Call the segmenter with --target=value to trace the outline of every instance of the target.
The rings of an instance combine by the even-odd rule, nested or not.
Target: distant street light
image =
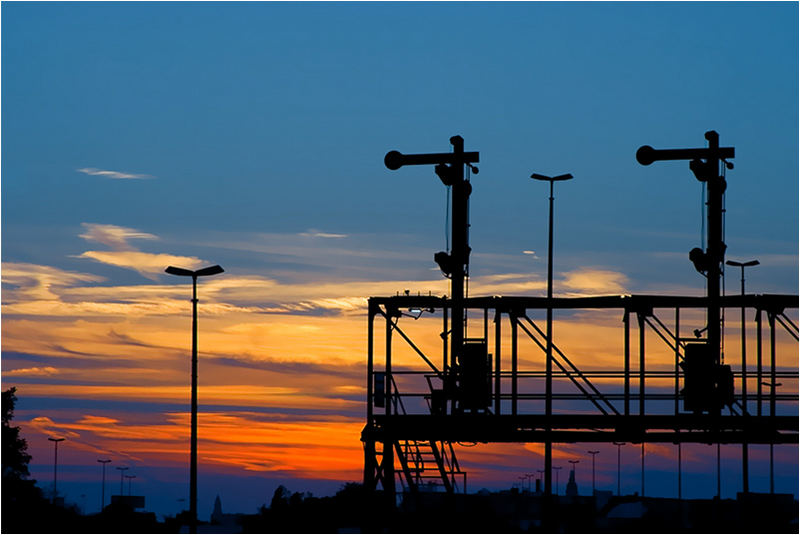
[[[621,453],[620,455],[621,446],[627,444],[623,442],[613,442],[613,445],[617,446],[618,450],[618,468],[617,472],[618,478],[618,484],[617,495],[621,497],[621,472],[620,468],[621,464]]]
[[[525,474],[528,479],[528,490],[530,493],[531,489],[531,479],[534,478],[535,478],[535,474]]]
[[[165,269],[166,273],[179,276],[187,276],[192,277],[193,291],[192,355],[191,368],[191,424],[190,459],[190,533],[197,533],[197,415],[198,411],[197,402],[197,277],[215,275],[225,271],[219,265],[215,265],[194,271],[182,268],[170,266]]]
[[[128,480],[129,486],[128,485],[129,489],[128,496],[131,496],[131,487],[132,479],[136,478],[136,475],[125,475],[124,477]]]
[[[559,472],[562,467],[558,466],[554,466],[553,468],[556,472],[556,496],[560,495],[559,494],[559,482],[558,484],[559,478]]]
[[[57,494],[57,474],[58,452],[58,443],[65,440],[64,438],[54,438],[48,437],[48,440],[54,442],[54,480],[53,501],[54,505],[56,500]]]
[[[114,467],[118,470],[120,470],[120,496],[124,495],[123,494],[123,479],[124,471],[128,470],[130,468],[128,467]]]
[[[554,181],[564,181],[574,178],[568,173],[552,177],[535,173],[530,177],[537,180],[548,181],[550,184],[549,209],[549,222],[547,284],[546,349],[546,360],[545,409],[546,421],[550,421],[552,414],[552,383],[553,309],[552,305],[553,289],[553,203],[554,199],[553,190]],[[545,471],[544,493],[549,496],[552,491],[552,443],[548,437],[545,443],[544,467]]]
[[[102,464],[102,481],[101,490],[101,506],[100,511],[102,512],[104,508],[105,504],[104,496],[105,490],[105,468],[106,464],[111,462],[110,458],[105,460],[101,459],[98,459],[97,462]]]
[[[596,493],[595,480],[595,458],[597,453],[598,455],[599,451],[600,450],[590,450],[586,453],[588,453],[592,455],[592,489],[593,491],[592,493],[593,497]]]
[[[746,362],[746,339],[745,316],[745,304],[744,300],[745,292],[745,267],[755,266],[760,264],[758,260],[753,260],[745,262],[739,262],[728,260],[725,264],[735,267],[740,267],[741,271],[741,295],[742,299],[741,314],[741,337],[742,349],[741,362],[742,384],[742,401],[743,411],[746,416],[747,413],[747,385]],[[742,461],[743,493],[749,493],[749,455],[747,442],[743,442],[742,447]]]
[[[783,384],[772,381],[768,382],[765,381],[760,384],[771,388],[771,408],[770,416],[774,417],[775,413],[775,407],[774,403],[776,387],[781,386]],[[774,494],[774,444],[771,440],[770,445],[770,494]],[[772,372],[774,376],[775,367],[773,362],[772,368]]]

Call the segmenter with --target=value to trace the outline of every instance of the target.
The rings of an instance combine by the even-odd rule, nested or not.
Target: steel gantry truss
[[[452,300],[445,297],[401,295],[369,298],[367,370],[367,421],[362,433],[365,455],[364,480],[369,489],[380,487],[394,497],[396,478],[412,493],[425,483],[435,482],[449,492],[466,491],[466,475],[457,462],[453,444],[461,442],[486,443],[512,442],[591,443],[632,442],[754,444],[798,444],[797,391],[798,370],[777,365],[777,334],[783,331],[797,341],[798,327],[784,311],[798,308],[797,295],[765,295],[725,296],[720,299],[722,308],[742,309],[742,305],[756,313],[750,326],[756,333],[755,371],[745,358],[732,372],[737,388],[732,403],[719,412],[686,410],[685,348],[699,338],[680,336],[681,311],[707,309],[707,297],[635,295],[565,298],[521,297],[479,297],[463,299],[462,305],[472,318],[481,319],[480,338],[464,338],[464,343],[482,348],[487,359],[476,380],[465,377],[465,366],[448,354],[448,318],[452,313]],[[567,355],[553,338],[553,413],[549,419],[539,405],[545,400],[544,384],[548,379],[543,360],[546,341],[544,330],[529,316],[550,306],[556,311],[605,310],[621,312],[623,348],[616,369],[579,368],[591,355]],[[402,316],[441,313],[441,354],[436,357],[425,353],[398,321]],[[645,334],[652,331],[674,357],[673,367],[649,366]],[[539,357],[526,355],[526,362],[541,362],[539,369],[523,369],[519,340],[530,339],[542,352]],[[405,358],[401,367],[392,362],[396,338],[418,357],[414,366]],[[376,334],[375,319],[383,317],[383,336]],[[382,351],[376,351],[376,337],[385,344]],[[757,389],[741,388],[755,380]],[[768,343],[763,335],[765,316]],[[659,316],[671,315],[666,324]]]

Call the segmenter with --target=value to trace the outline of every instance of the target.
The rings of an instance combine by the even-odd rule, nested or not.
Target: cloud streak
[[[107,224],[83,223],[82,224],[86,231],[78,236],[86,240],[98,242],[115,250],[131,250],[134,248],[127,241],[131,239],[139,239],[158,240],[157,236],[130,228]]]
[[[177,265],[190,269],[199,268],[205,261],[195,257],[189,257],[160,253],[151,253],[140,251],[128,242],[133,239],[158,240],[157,236],[131,228],[107,224],[81,223],[86,231],[78,236],[84,239],[100,243],[109,247],[112,251],[86,251],[79,255],[75,255],[76,258],[88,259],[111,266],[135,270],[145,277],[155,281],[168,265]]]
[[[99,176],[112,179],[148,179],[155,178],[151,175],[129,173],[88,167],[86,168],[79,168],[75,171],[92,176]]]

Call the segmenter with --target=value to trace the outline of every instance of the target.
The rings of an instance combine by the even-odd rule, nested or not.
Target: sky
[[[191,289],[185,280],[163,274],[168,264],[192,269],[219,263],[226,273],[200,280],[200,428],[199,509],[201,518],[220,494],[225,512],[252,512],[270,499],[277,484],[323,496],[362,478],[363,454],[359,436],[365,418],[366,298],[408,291],[443,295],[449,289],[431,257],[447,247],[447,191],[427,165],[390,171],[382,165],[385,152],[449,152],[449,138],[457,133],[480,158],[470,203],[471,295],[546,295],[547,185],[528,179],[531,173],[575,175],[556,187],[555,295],[663,294],[704,295],[703,279],[688,262],[688,251],[703,244],[703,189],[682,161],[640,166],[633,156],[640,145],[668,148],[706,147],[705,131],[719,131],[721,145],[736,147],[735,168],[727,173],[725,237],[728,259],[761,261],[747,272],[747,292],[798,294],[798,5],[790,2],[528,3],[249,3],[3,2],[2,7],[2,384],[17,387],[16,421],[29,441],[32,475],[46,488],[52,484],[52,435],[68,438],[59,449],[58,490],[89,513],[100,509],[101,458],[109,458],[107,493],[117,493],[118,467],[130,467],[132,493],[146,494],[148,508],[164,516],[187,507]],[[512,444],[465,448],[459,454],[473,488],[507,489],[522,474],[541,467],[540,445]],[[587,313],[555,319],[561,344],[584,358],[620,359],[620,318]],[[684,496],[711,497],[716,479],[707,473],[715,448],[700,445],[684,449]],[[579,458],[578,483],[590,460],[583,450],[597,449],[597,487],[616,488],[616,457],[613,445],[558,445],[555,459]],[[648,445],[648,495],[675,496],[674,446]],[[797,446],[776,447],[776,491],[797,494]],[[739,447],[723,447],[723,497],[734,497],[740,482]],[[768,490],[768,448],[753,446],[751,450],[751,489]],[[796,371],[797,344],[785,333],[778,333],[779,365]],[[622,492],[639,490],[639,451],[630,445]],[[735,348],[740,334],[736,313],[726,326],[727,345]],[[737,270],[727,278],[728,293],[740,289]],[[782,387],[797,393],[796,379]]]

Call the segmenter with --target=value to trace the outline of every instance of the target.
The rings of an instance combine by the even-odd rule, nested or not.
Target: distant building
[[[578,490],[577,485],[575,479],[575,471],[574,466],[570,472],[569,479],[566,488],[566,496],[578,496]]]
[[[216,495],[212,513],[210,519],[211,526],[202,526],[202,533],[241,533],[242,529],[240,523],[241,514],[225,514],[223,511],[220,496]]]

